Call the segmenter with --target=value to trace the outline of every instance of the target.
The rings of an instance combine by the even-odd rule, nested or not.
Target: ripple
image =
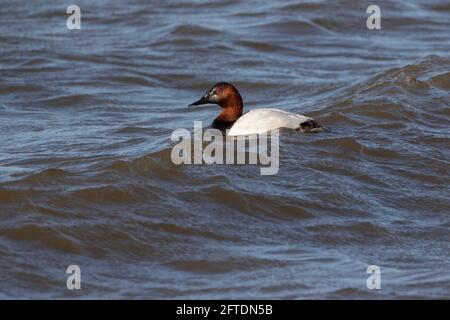
[[[48,248],[65,252],[72,253],[80,253],[79,245],[69,237],[65,234],[51,227],[45,226],[41,226],[32,224],[28,224],[19,227],[13,228],[2,228],[1,233],[5,236],[13,240],[32,242],[38,243]]]
[[[218,36],[222,34],[222,32],[208,27],[197,25],[182,25],[176,27],[171,31],[171,35],[174,36],[192,37],[213,36]]]
[[[435,86],[442,89],[447,90],[449,90],[450,88],[450,72],[445,73],[441,74],[440,74],[431,78],[431,83]]]
[[[300,33],[298,32],[318,33],[323,31],[315,25],[309,21],[302,21],[299,20],[295,21],[281,21],[259,24],[258,23],[257,27],[265,32],[279,33],[286,34],[290,34],[292,35]]]

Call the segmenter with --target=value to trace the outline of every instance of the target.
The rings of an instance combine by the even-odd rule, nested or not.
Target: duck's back
[[[285,128],[298,129],[301,124],[312,120],[311,118],[277,109],[254,109],[244,114],[237,120],[228,133],[228,135],[234,136],[243,135],[261,134],[273,130],[280,128]]]

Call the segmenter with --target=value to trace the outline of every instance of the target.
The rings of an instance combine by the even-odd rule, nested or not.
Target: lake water
[[[170,298],[329,299],[450,298],[450,166],[450,3],[444,0],[376,1],[381,9],[381,31],[366,28],[368,1],[215,1],[200,0],[148,1],[78,1],[81,11],[81,30],[66,29],[68,1],[2,1],[0,12],[0,298]],[[246,109],[273,107],[313,117],[330,130],[314,135],[285,130],[280,133],[280,171],[274,176],[262,176],[257,165],[173,165],[171,134],[177,127],[192,130],[194,119],[210,124],[219,111],[218,106],[186,107],[219,80],[236,84],[244,99]],[[81,290],[66,289],[66,269],[70,264],[81,267]],[[381,290],[369,290],[366,285],[368,265],[381,267]]]

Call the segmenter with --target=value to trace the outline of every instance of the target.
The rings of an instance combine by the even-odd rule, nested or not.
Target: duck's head
[[[221,82],[216,84],[208,91],[197,101],[189,105],[189,107],[207,104],[216,104],[223,108],[228,109],[228,108],[242,111],[243,105],[242,97],[236,87],[231,84],[225,82]]]

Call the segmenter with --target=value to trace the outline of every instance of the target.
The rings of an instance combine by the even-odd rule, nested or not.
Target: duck
[[[214,104],[219,105],[222,109],[221,113],[216,117],[212,123],[211,127],[223,131],[227,131],[227,135],[232,136],[243,136],[263,134],[276,129],[285,128],[292,129],[303,132],[318,132],[323,130],[323,127],[310,117],[293,113],[278,109],[267,108],[255,109],[243,114],[243,99],[237,88],[232,84],[225,82],[218,82],[198,100],[188,105],[190,107],[208,104]]]

